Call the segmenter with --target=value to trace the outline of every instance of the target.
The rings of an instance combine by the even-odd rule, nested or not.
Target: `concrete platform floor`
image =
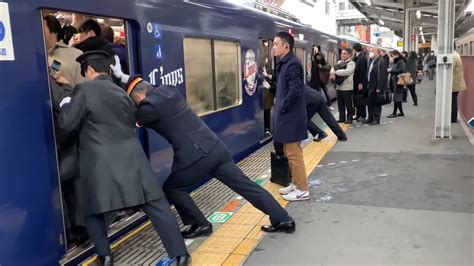
[[[392,111],[393,105],[384,106],[382,124],[378,126],[365,126],[355,122],[347,133],[350,141],[338,143],[332,151],[328,153],[309,177],[311,199],[304,202],[289,203],[287,209],[297,222],[297,232],[293,234],[267,234],[247,260],[245,265],[474,265],[474,149],[459,124],[453,124],[453,140],[432,140],[435,108],[434,83],[426,80],[416,88],[419,95],[419,106],[414,106],[410,97],[404,105],[405,117],[390,119],[386,118]]]

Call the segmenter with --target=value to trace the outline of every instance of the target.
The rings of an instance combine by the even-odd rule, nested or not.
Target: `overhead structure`
[[[410,50],[415,49],[418,42],[430,42],[433,36],[437,34],[438,22],[438,0],[350,0],[351,4],[363,14],[372,23],[380,25],[382,20],[384,26],[394,30],[397,35],[404,37],[404,50]],[[474,26],[469,22],[473,21],[468,17],[464,17],[464,11],[468,4],[473,0],[454,0],[455,4],[455,14],[456,20],[455,29],[456,37],[464,32],[460,30],[456,31],[456,29],[467,28]]]

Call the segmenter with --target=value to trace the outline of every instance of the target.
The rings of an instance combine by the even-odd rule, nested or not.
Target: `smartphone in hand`
[[[50,75],[53,76],[58,72],[60,71],[60,69],[61,63],[59,61],[55,60],[54,59],[50,69]]]

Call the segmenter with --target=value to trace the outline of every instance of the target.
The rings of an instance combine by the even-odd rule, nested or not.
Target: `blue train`
[[[51,102],[47,60],[44,38],[42,17],[46,14],[79,14],[101,19],[123,29],[125,35],[128,64],[131,73],[140,73],[152,83],[174,85],[183,93],[192,107],[223,140],[234,155],[235,160],[240,160],[269,140],[264,131],[262,74],[263,68],[272,71],[275,65],[271,52],[272,40],[276,31],[290,31],[296,38],[295,53],[306,67],[308,76],[311,60],[311,55],[316,48],[324,52],[332,66],[339,55],[340,41],[337,37],[322,33],[297,23],[225,1],[195,0],[2,0],[0,5],[0,119],[2,126],[0,133],[0,265],[41,265],[74,264],[92,254],[91,248],[74,252],[66,250],[66,243]],[[169,172],[172,156],[170,148],[161,137],[150,131],[142,129],[142,142],[158,178],[164,180]],[[111,239],[116,239],[143,222],[146,217],[139,217],[127,222],[111,233]]]

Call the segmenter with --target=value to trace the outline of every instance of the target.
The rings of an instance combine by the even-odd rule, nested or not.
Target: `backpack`
[[[346,69],[347,68],[347,64],[346,62],[341,60],[339,63],[334,66],[334,70]],[[347,76],[340,76],[336,75],[335,82],[336,85],[340,85],[344,83],[344,81],[349,77]]]

